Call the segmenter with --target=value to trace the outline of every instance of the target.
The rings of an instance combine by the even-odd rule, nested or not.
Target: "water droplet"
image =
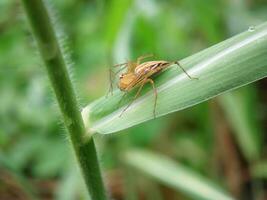
[[[251,32],[255,31],[255,27],[254,26],[250,26],[248,29],[249,32]]]

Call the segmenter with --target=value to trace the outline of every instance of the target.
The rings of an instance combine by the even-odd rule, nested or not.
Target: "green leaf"
[[[224,192],[214,183],[202,177],[193,171],[161,155],[156,154],[151,152],[138,150],[134,150],[127,152],[123,158],[126,164],[140,171],[146,175],[176,190],[184,193],[193,198],[198,199],[215,200],[213,199],[228,200],[233,199]]]
[[[189,107],[207,100],[229,90],[237,88],[267,76],[267,22],[257,27],[251,27],[246,31],[238,35],[180,61],[181,65],[185,68],[190,75],[199,78],[198,80],[191,80],[179,69],[175,66],[169,68],[154,79],[157,87],[158,97],[156,112],[157,117]],[[125,107],[131,100],[136,91],[136,89],[131,92],[123,101],[119,107],[118,103],[122,97],[123,92],[116,90],[112,96],[107,98],[104,97],[90,104],[83,109],[83,118],[88,130],[102,134],[106,134],[119,131],[146,121],[153,118],[154,93],[149,84],[143,89],[141,96],[139,96],[120,118],[120,115]]]
[[[260,158],[262,147],[261,142],[262,136],[259,125],[257,122],[257,117],[255,112],[255,108],[257,108],[257,102],[255,98],[253,92],[254,92],[253,88],[249,87],[245,87],[240,90],[222,95],[219,99],[219,101],[224,110],[226,117],[230,124],[233,128],[234,132],[233,133],[237,140],[242,152],[247,160],[251,162],[255,161]]]

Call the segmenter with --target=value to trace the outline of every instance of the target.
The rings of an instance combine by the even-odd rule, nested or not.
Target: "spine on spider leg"
[[[49,16],[46,8],[42,0],[22,0],[28,18],[42,58],[44,62],[52,86],[55,93],[58,104],[64,120],[64,123],[68,131],[70,138],[72,144],[88,190],[92,199],[106,200],[106,196],[102,180],[93,138],[87,138],[85,141],[85,128],[78,108],[78,104],[73,87],[70,79],[65,60]]]

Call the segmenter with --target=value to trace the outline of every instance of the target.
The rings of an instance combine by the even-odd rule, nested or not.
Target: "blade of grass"
[[[253,88],[249,87],[245,87],[240,90],[225,94],[219,97],[219,101],[223,108],[225,112],[227,119],[233,128],[234,130],[234,134],[243,153],[247,160],[251,162],[258,160],[260,158],[261,146],[261,136],[258,123],[257,125],[255,108],[257,107],[257,103],[254,99]]]
[[[161,155],[156,154],[151,152],[139,150],[133,150],[128,152],[124,156],[124,162],[128,165],[150,177],[176,190],[184,193],[193,198],[198,199],[215,200],[213,199],[228,200],[233,199],[219,188],[216,184],[202,177],[193,171]]]
[[[105,200],[106,196],[101,176],[94,142],[93,138],[85,140],[84,136],[85,132],[85,128],[79,110],[73,86],[68,73],[66,63],[52,24],[46,8],[42,0],[22,0],[28,18],[35,38],[37,42],[37,45],[46,68],[51,84],[53,88],[63,117],[64,123],[70,135],[70,140],[75,151],[75,154],[83,175],[87,188],[92,199]]]
[[[181,65],[185,68],[190,75],[199,78],[199,80],[191,80],[175,66],[170,68],[155,78],[156,85],[158,93],[158,99],[156,111],[157,117],[186,108],[207,100],[226,91],[234,89],[258,80],[267,76],[267,22],[259,26],[254,27],[238,35],[180,61]],[[108,98],[102,98],[90,104],[83,109],[83,118],[88,130],[102,134],[106,134],[119,131],[154,118],[153,117],[153,111],[154,95],[150,85],[144,88],[143,95],[136,100],[124,114],[120,118],[119,116],[136,91],[131,92],[124,100],[124,104],[118,105],[118,103],[122,97],[123,93],[117,90],[114,95]]]

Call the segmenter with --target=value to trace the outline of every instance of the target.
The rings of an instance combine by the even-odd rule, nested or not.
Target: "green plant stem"
[[[41,55],[46,67],[50,81],[54,90],[60,109],[64,119],[64,123],[70,135],[70,138],[78,161],[82,171],[83,176],[92,199],[102,200],[106,199],[105,191],[102,180],[93,137],[85,140],[84,136],[86,131],[79,111],[78,106],[73,87],[70,80],[65,62],[50,19],[45,6],[42,0],[22,0],[26,12],[36,40]]]

